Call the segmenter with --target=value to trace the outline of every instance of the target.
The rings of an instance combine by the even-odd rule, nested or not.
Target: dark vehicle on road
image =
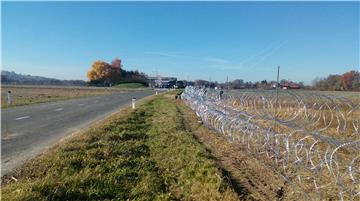
[[[177,81],[176,83],[176,87],[179,88],[185,88],[185,86],[186,86],[184,81]]]

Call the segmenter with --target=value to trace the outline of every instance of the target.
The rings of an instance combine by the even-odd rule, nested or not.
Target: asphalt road
[[[136,91],[138,92],[121,93],[108,95],[82,98],[56,102],[47,103],[3,109],[1,116],[1,155],[2,159],[1,164],[1,177],[16,167],[20,166],[24,161],[30,159],[46,150],[63,138],[74,132],[86,127],[92,123],[112,113],[122,107],[129,106],[133,97],[139,99],[155,93],[152,91]]]

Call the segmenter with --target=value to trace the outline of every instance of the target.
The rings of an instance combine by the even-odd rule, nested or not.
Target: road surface
[[[139,99],[155,93],[152,91],[138,91],[136,92],[120,93],[108,95],[89,97],[56,102],[47,103],[3,109],[1,116],[1,121],[2,125],[1,130],[1,155],[2,159],[1,164],[2,171],[1,176],[7,173],[16,167],[20,166],[24,161],[30,159],[44,151],[66,136],[82,128],[86,127],[92,123],[112,113],[122,107],[129,106],[133,97]]]

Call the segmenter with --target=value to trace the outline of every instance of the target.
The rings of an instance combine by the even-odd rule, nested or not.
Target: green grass
[[[187,126],[175,101],[163,95],[160,95],[124,117],[115,117],[110,121],[75,138],[43,156],[38,158],[32,163],[22,169],[20,174],[16,175],[18,182],[12,181],[2,187],[2,200],[237,200],[237,196],[227,181],[223,177],[204,147],[195,139]]]
[[[143,84],[139,83],[122,83],[124,84],[120,84],[113,87],[120,88],[145,88],[145,86]]]

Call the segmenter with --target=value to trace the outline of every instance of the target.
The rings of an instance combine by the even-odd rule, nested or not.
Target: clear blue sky
[[[21,73],[65,79],[86,79],[86,73],[94,60],[102,60],[110,62],[114,57],[119,57],[123,60],[124,68],[131,70],[137,69],[153,76],[156,70],[163,76],[176,76],[181,79],[200,79],[224,81],[228,75],[230,80],[239,79],[250,81],[267,79],[275,81],[277,64],[281,66],[281,78],[309,83],[317,76],[321,77],[335,73],[340,74],[353,69],[359,69],[359,2],[208,2],[91,2],[47,2],[35,3],[13,2],[2,2],[2,69]]]

